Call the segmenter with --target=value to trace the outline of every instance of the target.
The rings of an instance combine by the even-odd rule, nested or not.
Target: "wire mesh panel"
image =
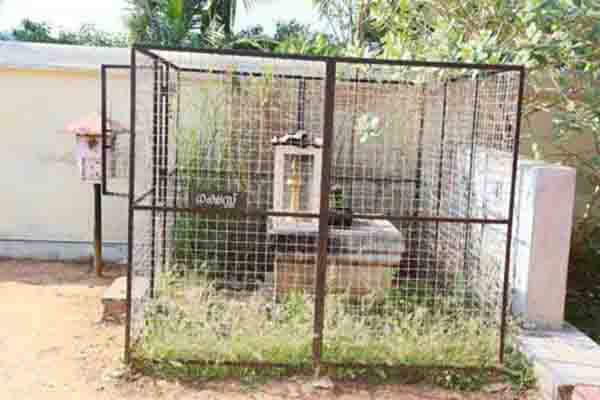
[[[152,165],[152,155],[146,154],[154,148],[148,143],[156,135],[155,128],[155,119],[157,115],[154,105],[156,101],[156,88],[158,84],[155,74],[157,63],[150,57],[140,53],[135,53],[135,69],[132,65],[131,76],[136,90],[131,92],[132,100],[132,128],[130,144],[130,156],[128,161],[133,160],[129,167],[129,174],[130,184],[128,189],[130,198],[134,200],[146,199],[151,195],[155,197],[153,191],[146,188],[146,182],[152,179],[155,169]],[[129,336],[135,340],[144,333],[146,314],[148,310],[147,304],[151,300],[153,279],[157,256],[156,225],[154,219],[156,210],[140,211],[134,213],[130,210],[129,228],[130,232],[130,241],[129,284],[131,289],[129,295]]]
[[[136,176],[136,206],[143,224],[150,225],[150,237],[135,234],[134,247],[139,250],[139,264],[134,256],[134,268],[149,280],[148,299],[133,317],[142,328],[133,336],[134,349],[142,358],[159,359],[167,355],[175,359],[243,363],[253,362],[306,363],[311,359],[314,283],[314,269],[285,269],[301,260],[314,264],[315,240],[297,232],[315,225],[318,211],[311,200],[321,149],[312,143],[305,146],[303,155],[288,151],[290,147],[284,143],[274,144],[273,139],[297,134],[299,130],[310,132],[316,140],[322,133],[316,128],[322,119],[323,85],[320,81],[304,82],[304,75],[313,79],[324,74],[322,63],[308,62],[291,67],[283,61],[231,56],[192,55],[184,53],[160,54],[172,60],[168,64],[151,53],[141,53],[141,57],[157,65],[142,73],[153,82],[138,87],[139,109],[153,109],[152,113],[143,116],[147,129],[136,129],[136,134],[146,136],[142,157],[146,159],[144,171]],[[300,91],[307,101],[302,103],[302,118],[298,114]],[[293,72],[295,77],[282,77]]]
[[[505,183],[511,181],[519,78],[519,73],[473,72],[463,68],[448,69],[395,65],[379,66],[337,62],[335,115],[336,119],[332,167],[332,179],[341,200],[329,207],[335,221],[329,229],[325,311],[324,360],[339,363],[364,363],[438,365],[492,365],[497,362],[506,240],[506,224],[485,226],[472,219],[508,220],[510,184],[491,189],[493,175]],[[418,218],[454,218],[457,222],[423,221]],[[416,222],[401,222],[411,216]]]
[[[521,68],[389,62],[247,54],[229,51],[187,51],[136,47],[135,74],[135,146],[130,150],[136,172],[130,175],[132,224],[130,352],[140,359],[250,364],[261,363],[293,365],[319,363],[411,365],[484,366],[494,364],[504,332],[505,284],[518,127],[518,110],[522,76]]]

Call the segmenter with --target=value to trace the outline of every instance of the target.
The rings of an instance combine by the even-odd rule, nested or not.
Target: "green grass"
[[[163,275],[157,286],[156,299],[147,306],[144,333],[135,351],[142,358],[153,360],[173,359],[214,360],[218,362],[267,362],[295,365],[311,365],[314,312],[312,296],[292,292],[274,302],[271,297],[253,293],[235,297],[217,290],[212,283],[201,275],[187,272],[185,276]],[[498,347],[498,328],[481,318],[462,311],[451,300],[433,307],[405,296],[399,299],[390,294],[364,296],[359,300],[345,293],[329,294],[326,299],[324,324],[323,359],[329,362],[349,363],[470,366],[492,366],[496,362]]]
[[[536,381],[532,366],[521,353],[510,347],[507,352],[505,364],[498,368],[485,368],[465,370],[457,369],[405,368],[392,367],[388,368],[378,367],[329,367],[321,369],[320,375],[328,376],[339,382],[362,382],[373,385],[386,384],[422,384],[436,386],[454,391],[481,391],[498,384],[510,390],[515,395],[535,388]],[[153,361],[142,359],[136,359],[135,368],[146,374],[163,378],[194,381],[211,381],[237,378],[247,390],[259,390],[261,386],[271,380],[291,377],[309,379],[314,377],[315,373],[310,366],[257,368],[211,365],[200,365],[186,364],[170,360]]]
[[[147,372],[167,377],[186,377],[194,379],[218,379],[237,376],[253,385],[262,380],[312,372],[313,297],[291,293],[282,297],[274,304],[271,298],[258,294],[228,295],[219,290],[201,273],[185,271],[184,275],[164,274],[157,280],[156,298],[147,308],[147,318],[143,335],[133,349],[137,367]],[[530,366],[517,351],[509,347],[505,365],[497,370],[498,329],[481,319],[461,312],[450,299],[442,309],[453,310],[453,313],[438,311],[405,296],[403,307],[392,295],[363,296],[360,300],[343,293],[327,295],[325,307],[323,358],[325,362],[421,366],[420,370],[380,367],[338,367],[321,372],[340,379],[365,379],[373,383],[396,381],[407,383],[424,382],[455,390],[477,390],[491,383],[504,382],[518,392],[531,387],[534,381]],[[265,362],[287,364],[287,368],[247,368],[218,365],[222,362]],[[216,361],[217,365],[189,364],[185,360]],[[448,367],[476,367],[467,372]]]

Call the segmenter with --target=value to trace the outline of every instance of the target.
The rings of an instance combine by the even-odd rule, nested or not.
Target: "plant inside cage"
[[[225,193],[245,194],[248,189],[248,167],[245,158],[235,153],[242,138],[232,133],[226,122],[227,114],[227,97],[222,95],[223,88],[213,83],[202,85],[182,94],[191,99],[183,115],[193,115],[194,119],[176,130],[177,160],[177,189],[189,207],[194,207],[193,197],[199,194],[218,195]],[[218,278],[232,287],[237,287],[239,279],[229,270],[228,265],[238,263],[240,257],[245,257],[243,249],[252,254],[257,252],[248,241],[245,248],[235,252],[227,250],[227,245],[235,240],[239,231],[258,230],[263,223],[259,218],[245,218],[233,213],[222,213],[206,214],[190,212],[176,217],[173,232],[173,259],[191,270],[206,272],[214,279]]]

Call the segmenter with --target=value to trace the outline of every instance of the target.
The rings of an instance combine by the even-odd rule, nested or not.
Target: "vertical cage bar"
[[[359,110],[358,104],[359,102],[359,92],[358,88],[359,74],[358,68],[355,72],[355,79],[353,91],[354,91],[353,106],[352,127],[350,137],[350,142],[348,160],[348,167],[342,169],[344,173],[351,177],[354,175],[355,153],[355,141],[357,120],[356,121]],[[351,211],[353,206],[352,201],[354,197],[354,179],[350,179],[348,185],[346,202],[343,206]],[[345,170],[349,167],[349,171]]]
[[[174,176],[173,193],[173,206],[176,210],[177,206],[177,198],[179,194],[179,188],[178,190],[179,182],[179,158],[178,156],[179,148],[177,145],[177,139],[175,137],[175,144]],[[180,93],[181,91],[181,74],[178,69],[176,72],[176,80],[177,84],[176,89],[176,106],[175,132],[177,132],[180,125],[180,121],[179,117],[181,108],[180,109],[181,97]],[[177,218],[177,213],[173,211],[173,226],[176,226]]]
[[[156,183],[157,187],[155,190],[158,201],[162,206],[162,183],[163,175],[162,162],[164,154],[163,138],[164,130],[163,121],[164,93],[163,87],[164,81],[164,70],[165,66],[162,62],[157,70],[156,97],[156,105],[157,113],[156,117],[157,135],[157,154],[152,167],[156,169]]]
[[[101,184],[96,183],[93,185],[94,189],[94,262],[97,276],[102,278],[103,272],[102,243],[102,201]]]
[[[323,337],[324,311],[325,300],[329,230],[329,200],[334,128],[336,63],[332,60],[327,60],[326,67],[325,98],[324,110],[322,159],[321,182],[319,228],[317,268],[315,291],[315,307],[313,333],[313,361],[317,368],[321,362]]]
[[[306,85],[304,79],[300,79],[298,84],[297,115],[297,130],[304,130],[305,110],[305,99]]]
[[[471,218],[471,206],[473,179],[473,172],[475,160],[476,141],[478,130],[478,118],[479,114],[478,110],[479,104],[479,79],[476,77],[475,84],[473,109],[472,130],[471,135],[469,169],[467,185],[467,193],[466,218]],[[471,238],[471,224],[466,224],[465,244],[463,254],[463,266],[465,272],[468,266],[468,248]]]
[[[500,365],[504,362],[506,327],[510,270],[513,224],[517,174],[520,140],[521,120],[525,81],[525,68],[521,67],[519,74],[519,83],[516,122],[513,143],[513,154],[511,183],[508,218],[504,276],[502,296],[501,321],[500,328],[499,359]]]
[[[106,66],[101,64],[101,169],[101,178],[102,194],[107,195],[107,178],[106,157],[107,143],[106,139],[107,129],[107,125],[106,121],[107,117],[107,109],[106,105],[107,99],[107,79]]]
[[[131,326],[132,310],[132,279],[133,257],[133,243],[134,237],[133,233],[134,223],[135,171],[135,156],[136,104],[136,48],[131,48],[130,64],[130,142],[129,165],[128,222],[128,241],[127,286],[126,291],[127,305],[125,329],[124,352],[124,357],[125,363],[129,363],[130,359]]]
[[[438,184],[437,191],[436,216],[439,217],[440,215],[441,201],[442,191],[443,169],[444,152],[445,138],[446,116],[447,112],[447,88],[448,84],[445,81],[443,89],[443,103],[441,127],[440,140],[440,153],[438,167]],[[439,222],[436,223],[435,244],[435,257],[437,261],[439,257],[438,253],[439,245],[439,239],[440,229]]]
[[[415,188],[415,205],[414,216],[420,216],[421,200],[421,192],[422,178],[423,170],[422,172],[423,159],[423,139],[425,123],[425,87],[422,87],[419,108],[420,113],[418,138],[417,157]]]
[[[155,263],[156,227],[156,223],[155,219],[156,215],[157,189],[156,191],[157,171],[156,163],[158,147],[158,86],[159,82],[158,77],[158,60],[155,59],[153,63],[154,80],[153,85],[153,108],[152,131],[152,158],[151,162],[152,168],[152,181],[151,186],[152,196],[151,229],[150,282],[150,297],[154,298]]]
[[[163,127],[162,131],[163,137],[162,145],[163,149],[163,167],[161,173],[162,186],[161,189],[161,204],[168,207],[167,200],[167,192],[168,178],[169,136],[169,99],[170,69],[169,65],[166,64],[164,78],[162,84],[161,95],[164,106],[164,113],[162,116],[162,121]],[[167,213],[166,208],[163,212],[162,228],[161,235],[162,240],[161,255],[161,265],[164,266],[166,261],[166,253],[167,239],[166,235],[167,219]]]

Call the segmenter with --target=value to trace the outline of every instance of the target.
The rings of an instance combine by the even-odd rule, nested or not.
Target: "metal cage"
[[[502,361],[506,342],[510,254],[524,69],[518,66],[317,57],[247,52],[147,47],[136,45],[131,52],[131,130],[129,147],[129,262],[126,359],[234,365],[353,365],[486,367]]]

